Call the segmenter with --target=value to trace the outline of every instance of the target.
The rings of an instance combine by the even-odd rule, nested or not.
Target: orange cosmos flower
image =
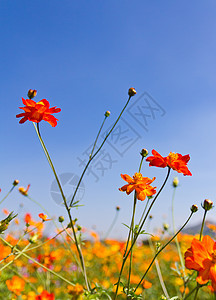
[[[142,201],[145,200],[146,196],[151,196],[156,193],[155,187],[152,187],[150,184],[155,180],[155,176],[151,181],[151,179],[147,177],[143,177],[141,173],[135,173],[135,174],[132,179],[129,175],[125,174],[121,174],[122,179],[129,183],[128,184],[121,187],[119,190],[124,192],[125,190],[127,194],[130,194],[134,189],[136,192],[137,199]]]
[[[188,161],[190,160],[190,156],[188,155],[186,155],[182,156],[182,155],[178,153],[170,152],[168,156],[166,157],[162,157],[157,151],[153,150],[152,151],[153,156],[148,157],[146,160],[146,161],[150,162],[149,166],[154,166],[164,168],[168,166],[179,173],[183,173],[185,175],[192,175],[187,166]]]
[[[46,215],[42,213],[41,212],[38,216],[43,220],[43,222],[51,220],[52,219],[47,219],[47,215]]]
[[[74,296],[75,299],[79,298],[77,297],[83,294],[84,292],[84,290],[82,286],[78,283],[77,282],[75,286],[71,286],[69,285],[67,286],[68,290],[68,292],[69,294]]]
[[[203,237],[202,241],[200,241],[194,238],[192,241],[191,246],[185,253],[185,266],[189,269],[195,270],[198,271],[198,275],[196,279],[197,282],[202,285],[207,283],[210,279],[212,282],[212,286],[215,292],[216,290],[216,243],[209,235]]]
[[[14,275],[16,276],[13,276],[11,280],[6,280],[6,284],[9,290],[16,294],[16,295],[20,295],[23,290],[24,290],[25,286],[25,281],[18,276]]]
[[[22,98],[22,101],[25,106],[26,107],[18,107],[23,110],[24,110],[24,113],[23,113],[16,115],[17,118],[22,117],[22,119],[18,122],[22,124],[27,121],[27,120],[38,123],[42,121],[42,120],[47,121],[54,128],[57,124],[58,119],[57,119],[51,114],[60,112],[61,110],[60,108],[52,107],[50,109],[50,105],[49,103],[46,99],[42,99],[42,100],[36,103],[36,102],[30,99],[26,99]]]

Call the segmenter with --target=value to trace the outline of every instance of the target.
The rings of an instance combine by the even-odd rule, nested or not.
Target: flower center
[[[174,160],[177,160],[178,158],[178,154],[174,152],[170,152],[168,156],[170,161],[170,162]]]
[[[212,262],[215,263],[216,263],[216,250],[214,250],[211,255],[212,257]]]
[[[135,173],[135,175],[133,177],[136,183],[139,183],[137,182],[142,181],[142,177],[143,178],[141,173]]]

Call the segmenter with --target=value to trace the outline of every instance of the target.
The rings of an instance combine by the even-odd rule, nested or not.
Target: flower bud
[[[213,208],[213,202],[211,200],[207,199],[205,199],[202,205],[203,209],[207,211]]]
[[[134,88],[130,88],[128,91],[128,95],[131,97],[135,95],[136,94],[136,90]]]
[[[17,180],[14,180],[13,185],[15,186],[19,184],[19,180],[15,179]]]
[[[58,220],[60,223],[64,222],[64,217],[63,216],[59,216]]]
[[[106,111],[104,115],[106,116],[104,117],[109,117],[110,115],[110,111]]]
[[[33,90],[31,89],[29,90],[27,96],[28,94],[29,99],[33,99],[37,94],[37,90]]]
[[[77,230],[80,231],[82,230],[82,227],[79,225],[77,225]]]
[[[148,154],[148,150],[143,148],[140,153],[142,157],[146,157]]]
[[[160,242],[156,242],[155,248],[156,246],[156,251],[160,251],[159,250],[161,246],[161,243]]]
[[[120,209],[120,207],[118,206],[116,206],[116,210],[119,211]]]
[[[34,234],[33,236],[29,238],[29,242],[33,244],[35,244],[37,242],[38,238],[38,234]]]
[[[166,232],[169,228],[169,224],[168,223],[164,223],[163,226],[163,228]]]
[[[173,182],[173,187],[176,188],[178,186],[179,182],[178,177],[174,177]]]
[[[192,213],[193,212],[194,213],[198,211],[198,206],[196,205],[192,205],[190,209]]]

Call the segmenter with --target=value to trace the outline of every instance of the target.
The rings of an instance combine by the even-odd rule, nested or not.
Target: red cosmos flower
[[[50,105],[49,103],[46,99],[42,99],[42,100],[36,103],[36,102],[30,99],[26,99],[22,98],[22,101],[25,106],[26,107],[18,107],[23,110],[24,110],[24,113],[23,113],[16,115],[17,118],[22,117],[22,119],[18,122],[22,124],[27,121],[27,120],[38,123],[42,121],[42,120],[47,121],[54,128],[57,124],[58,119],[57,119],[51,114],[60,112],[61,110],[60,108],[52,107],[50,109]]]
[[[146,160],[146,161],[150,162],[149,166],[154,166],[164,168],[168,166],[179,173],[183,173],[185,175],[192,175],[187,166],[188,161],[190,160],[190,156],[188,155],[186,155],[182,156],[182,155],[178,153],[170,152],[168,156],[166,157],[162,157],[157,151],[153,150],[152,151],[153,156],[148,157]]]
[[[191,246],[185,253],[185,266],[189,269],[195,270],[198,271],[198,275],[196,279],[197,282],[202,285],[207,283],[210,279],[212,282],[212,286],[215,292],[216,290],[216,243],[209,235],[203,237],[202,241],[200,241],[194,238],[192,241]]]
[[[24,220],[26,224],[30,224],[32,222],[32,218],[31,214],[27,213],[26,212],[24,219]]]
[[[36,296],[35,300],[54,300],[55,298],[55,297],[53,293],[48,293],[45,289],[41,294]]]
[[[155,180],[155,176],[151,181],[151,179],[147,177],[143,177],[141,173],[135,173],[135,174],[132,179],[129,175],[125,174],[121,174],[122,179],[129,183],[128,184],[121,187],[119,190],[124,192],[125,190],[127,194],[130,194],[134,189],[136,192],[137,199],[142,201],[145,200],[146,196],[151,196],[156,193],[155,187],[152,187],[150,184]]]

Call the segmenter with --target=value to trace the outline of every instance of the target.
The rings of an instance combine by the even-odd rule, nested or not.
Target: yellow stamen
[[[133,177],[136,183],[139,181],[142,181],[142,177],[143,178],[141,173],[135,173],[135,175]]]
[[[170,152],[168,156],[169,156],[170,161],[172,161],[178,159],[178,154],[174,152]]]

